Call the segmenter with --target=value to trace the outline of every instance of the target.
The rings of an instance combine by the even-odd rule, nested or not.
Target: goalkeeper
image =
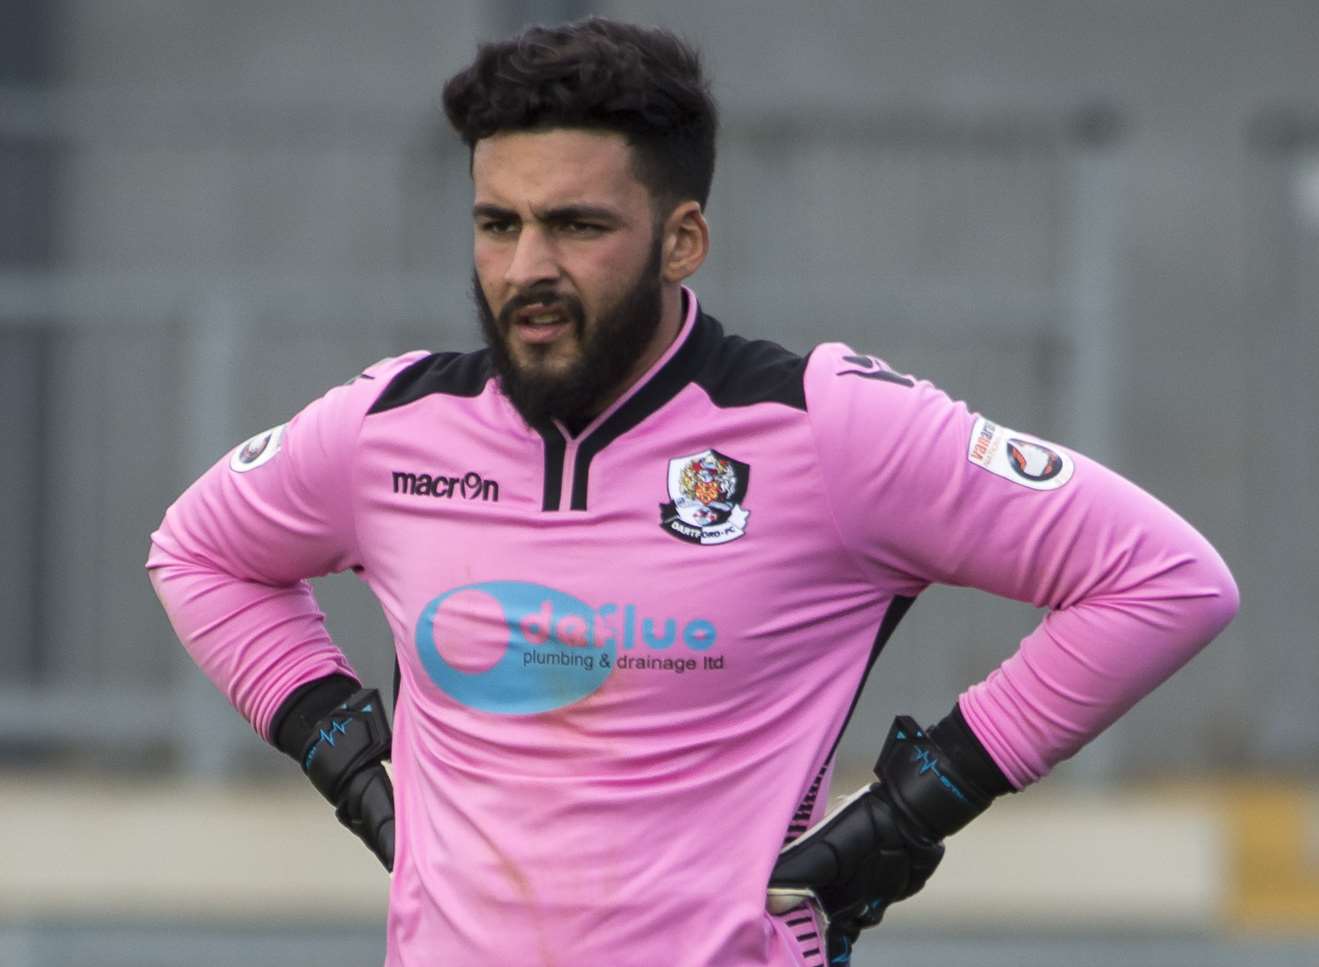
[[[414,352],[384,360],[223,457],[172,505],[151,541],[149,576],[190,655],[261,735],[294,758],[344,822],[392,871],[385,960],[389,966],[513,964],[768,967],[846,963],[855,936],[927,882],[950,836],[1003,794],[1041,779],[1192,657],[1236,612],[1236,586],[1218,554],[1191,526],[1147,493],[1072,449],[1002,425],[873,356],[830,342],[805,356],[726,333],[686,285],[711,248],[705,209],[714,169],[716,113],[697,55],[670,33],[594,18],[486,45],[444,88],[446,115],[471,152],[474,304],[485,347],[477,352]],[[912,603],[932,582],[970,586],[1050,609],[1044,621],[927,728],[901,715],[879,745],[876,782],[827,815],[834,750],[872,663]],[[398,666],[392,737],[379,692],[364,685],[327,634],[307,578],[351,569],[381,601]]]

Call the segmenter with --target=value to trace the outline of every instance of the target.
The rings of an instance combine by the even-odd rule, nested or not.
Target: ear
[[[698,202],[690,200],[678,205],[665,220],[663,228],[661,263],[663,281],[667,283],[679,283],[695,274],[706,258],[710,245],[709,227]]]

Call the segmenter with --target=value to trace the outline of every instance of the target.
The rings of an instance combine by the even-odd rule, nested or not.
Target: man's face
[[[631,150],[621,134],[570,129],[500,134],[477,142],[473,156],[474,203],[474,292],[485,338],[492,351],[503,389],[530,424],[554,417],[574,422],[597,412],[630,379],[651,348],[661,316],[660,239],[650,193],[633,172]]]

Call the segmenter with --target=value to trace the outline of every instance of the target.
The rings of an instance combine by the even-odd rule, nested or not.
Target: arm
[[[963,693],[952,712],[911,745],[912,721],[899,742],[892,731],[877,768],[878,782],[833,817],[835,828],[812,831],[831,846],[822,853],[806,837],[786,848],[775,881],[786,886],[829,882],[852,906],[833,904],[857,928],[877,921],[885,904],[916,893],[939,860],[942,840],[987,807],[995,796],[1036,781],[1102,731],[1209,642],[1236,613],[1237,589],[1218,553],[1191,526],[1146,492],[1084,456],[984,420],[927,383],[901,377],[841,346],[824,346],[814,353],[807,373],[807,396],[830,502],[841,535],[859,569],[872,580],[914,595],[932,582],[970,586],[1051,609],[1045,619],[989,677]],[[877,880],[881,859],[843,870],[837,866],[840,853],[880,856],[879,845],[908,857]],[[839,839],[848,812],[866,814],[860,841]],[[866,891],[881,902],[871,910],[853,906]],[[904,770],[900,759],[934,767]],[[858,378],[858,367],[885,378]],[[952,787],[971,793],[961,802]]]
[[[1043,621],[989,677],[964,693],[958,704],[972,733],[1016,789],[1035,781],[1094,737],[1212,640],[1236,613],[1237,589],[1222,558],[1195,529],[1148,493],[1078,453],[989,423],[926,382],[871,381],[838,376],[840,346],[818,349],[807,383],[821,460],[830,479],[838,479],[831,505],[858,567],[875,580],[896,581],[916,592],[933,582],[974,587],[1050,609]]]
[[[371,377],[333,390],[304,409],[285,426],[253,438],[219,461],[171,506],[152,538],[148,574],[179,638],[196,663],[260,735],[302,763],[326,716],[334,714],[358,687],[357,678],[344,655],[330,639],[306,578],[361,566],[352,514],[352,469],[358,432],[372,401],[394,373],[417,357],[380,362],[363,375]],[[388,751],[387,732],[382,756],[377,723],[369,757],[376,768]],[[326,797],[344,791],[331,778],[321,781],[304,766]],[[345,768],[361,770],[363,763],[346,762]]]
[[[270,725],[283,700],[306,682],[334,674],[355,677],[352,668],[331,640],[306,578],[345,569],[358,562],[348,500],[347,453],[356,434],[356,426],[342,426],[342,388],[306,408],[287,425],[254,437],[217,462],[170,507],[152,538],[147,567],[152,584],[178,636],[194,661],[263,738],[271,739]]]

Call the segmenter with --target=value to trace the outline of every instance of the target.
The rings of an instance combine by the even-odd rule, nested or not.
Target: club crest
[[[704,545],[723,544],[743,536],[749,514],[741,505],[747,492],[750,466],[712,449],[707,449],[702,452],[669,460],[666,488],[671,501],[660,505],[661,526],[672,535],[686,541]]]

